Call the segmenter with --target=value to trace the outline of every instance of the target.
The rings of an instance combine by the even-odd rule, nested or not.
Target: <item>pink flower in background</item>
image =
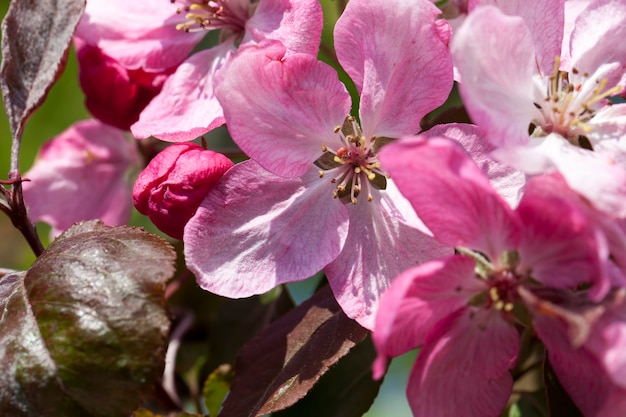
[[[85,120],[77,123],[44,145],[40,151],[33,167],[23,175],[28,180],[23,185],[25,203],[33,221],[43,221],[53,226],[52,235],[56,236],[76,222],[84,220],[100,219],[107,225],[125,225],[129,218],[131,206],[131,186],[127,177],[128,171],[140,164],[140,158],[134,143],[126,137],[122,131],[94,120]]]
[[[452,51],[462,79],[461,92],[468,111],[474,122],[486,130],[488,140],[498,147],[495,156],[530,175],[556,171],[562,174],[571,188],[584,195],[599,208],[618,217],[626,217],[626,156],[622,139],[626,131],[626,104],[612,104],[608,99],[622,91],[626,58],[626,47],[621,40],[626,34],[626,2],[615,0],[595,0],[579,14],[575,21],[566,58],[570,64],[561,65],[559,54],[554,55],[553,48],[541,43],[543,32],[564,34],[564,21],[548,19],[540,8],[526,8],[535,13],[536,24],[528,24],[531,20],[503,14],[499,9],[489,6],[478,7],[470,13],[466,22],[455,35]]]
[[[133,191],[133,203],[139,212],[148,216],[153,223],[163,232],[177,239],[182,239],[184,226],[193,215],[208,192],[222,176],[233,164],[228,158],[221,154],[205,149],[193,143],[182,143],[169,146],[152,159],[136,180]]]
[[[147,72],[157,72],[179,66],[164,85],[161,93],[147,106],[130,130],[139,138],[154,136],[160,139],[176,142],[191,140],[224,123],[222,109],[213,92],[213,77],[239,46],[271,39],[281,41],[290,52],[317,53],[322,27],[322,11],[318,0],[261,0],[257,3],[246,0],[220,0],[216,1],[182,0],[174,2],[167,0],[108,1],[90,0],[83,19],[78,27],[77,36],[90,45],[99,47],[106,54],[130,70],[142,69]],[[220,29],[220,44],[188,56],[207,32]]]
[[[381,152],[381,159],[424,223],[442,243],[455,248],[459,254],[429,262],[403,272],[382,297],[374,333],[374,339],[379,355],[374,367],[375,376],[382,376],[388,358],[423,345],[410,377],[407,392],[414,415],[434,417],[455,415],[461,408],[469,417],[499,416],[509,397],[513,381],[509,371],[516,363],[519,340],[514,313],[524,306],[519,293],[521,288],[542,285],[554,288],[573,289],[584,285],[589,287],[589,297],[598,301],[610,291],[611,281],[608,272],[610,262],[606,239],[599,224],[587,215],[585,203],[559,181],[549,177],[539,177],[529,181],[519,205],[514,210],[493,190],[486,176],[457,144],[446,138],[405,138],[388,146]]]
[[[364,326],[371,328],[379,296],[402,269],[442,254],[441,246],[422,232],[423,228],[410,207],[381,169],[378,160],[378,150],[391,138],[418,131],[421,117],[445,101],[452,85],[452,66],[447,43],[450,29],[445,22],[436,20],[439,11],[428,1],[354,1],[350,2],[335,27],[337,57],[360,91],[360,124],[349,116],[351,99],[335,70],[307,54],[288,54],[282,45],[274,43],[242,49],[225,70],[216,90],[233,139],[253,159],[233,167],[209,194],[185,229],[185,254],[188,265],[204,289],[229,297],[244,297],[265,292],[283,283],[305,279],[323,269],[338,301],[345,312]],[[384,20],[379,12],[385,9]]]

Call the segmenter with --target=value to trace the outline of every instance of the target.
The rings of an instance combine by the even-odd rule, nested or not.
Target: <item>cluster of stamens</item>
[[[587,148],[591,147],[585,135],[592,131],[588,123],[595,115],[598,103],[619,92],[620,87],[607,88],[607,79],[592,81],[588,79],[590,74],[585,71],[582,75],[585,80],[581,83],[572,83],[568,73],[559,70],[560,60],[557,56],[552,75],[547,79],[546,94],[542,103],[534,102],[535,107],[541,111],[544,120],[533,120],[531,134],[535,137],[542,136],[552,133],[556,133],[567,139],[572,144]],[[574,75],[578,75],[579,71],[575,68],[570,72]],[[612,104],[608,100],[607,105]]]
[[[516,301],[519,300],[518,289],[522,281],[516,272],[516,269],[520,261],[518,251],[506,251],[501,253],[497,268],[484,254],[462,247],[458,247],[454,249],[460,254],[471,258],[475,260],[475,271],[476,275],[479,279],[484,280],[487,285],[488,290],[475,296],[470,300],[470,304],[479,307],[490,309],[492,308],[506,314],[510,313],[514,310]]]
[[[177,25],[176,29],[188,32],[193,32],[203,30],[212,30],[225,28],[229,28],[238,31],[243,31],[247,16],[242,16],[240,11],[238,12],[230,7],[228,1],[216,0],[218,1],[202,0],[185,0],[185,6],[181,7],[176,12],[180,14],[185,13],[186,22]],[[178,0],[170,0],[172,4]]]
[[[357,203],[358,195],[365,194],[369,202],[373,201],[372,187],[381,190],[386,188],[386,180],[390,176],[380,169],[380,163],[377,156],[376,137],[364,137],[354,117],[348,116],[343,126],[337,126],[333,132],[339,135],[342,146],[335,150],[326,145],[322,145],[323,155],[314,163],[321,168],[319,175],[321,179],[331,172],[335,175],[329,180],[337,186],[333,192],[333,198],[346,199],[353,204]]]
[[[488,293],[487,308],[493,308],[499,311],[511,312],[514,308],[514,301],[518,298],[516,288],[517,280],[513,272],[508,270],[498,271],[498,272],[490,277],[490,286]]]

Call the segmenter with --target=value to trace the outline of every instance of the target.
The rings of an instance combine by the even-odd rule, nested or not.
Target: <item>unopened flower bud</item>
[[[104,54],[100,48],[86,44],[76,38],[77,55],[79,66],[79,79],[81,87],[85,94],[85,105],[93,116],[106,123],[124,130],[129,130],[130,126],[139,119],[139,114],[160,91],[162,86],[172,69],[161,72],[147,72],[140,68],[136,69],[127,69],[115,60]]]
[[[205,196],[214,185],[233,164],[228,158],[221,154],[205,149],[193,143],[180,143],[168,146],[153,159],[138,177],[133,190],[133,203],[139,212],[148,216],[153,223],[162,231],[172,237],[182,239],[184,226],[195,213]]]

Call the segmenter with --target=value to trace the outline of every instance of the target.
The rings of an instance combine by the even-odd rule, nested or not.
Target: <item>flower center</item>
[[[519,257],[519,253],[515,250],[506,251],[502,253],[497,261],[497,266],[483,254],[463,247],[456,247],[455,249],[460,255],[470,257],[476,262],[475,267],[475,273],[477,278],[483,280],[487,286],[487,290],[476,295],[470,300],[469,304],[474,306],[501,311],[507,315],[514,310],[515,304],[520,298],[518,294],[518,288],[521,284],[524,278],[519,275],[516,271],[520,261]]]
[[[592,147],[586,135],[592,132],[588,122],[596,115],[598,108],[612,104],[606,99],[610,96],[621,91],[619,86],[607,88],[607,79],[592,80],[587,72],[582,74],[583,80],[579,83],[571,83],[569,73],[559,70],[560,58],[556,58],[552,75],[546,79],[542,77],[540,84],[545,85],[546,90],[544,98],[533,103],[541,113],[541,117],[531,123],[530,132],[532,137],[541,137],[551,133],[557,133],[574,145],[592,150]],[[573,67],[571,74],[577,76],[580,72]]]
[[[313,163],[321,169],[319,172],[320,178],[331,176],[330,183],[337,184],[332,196],[346,202],[356,204],[360,195],[366,195],[367,201],[373,201],[372,188],[380,190],[386,189],[388,174],[380,169],[380,163],[377,155],[381,146],[391,140],[387,138],[365,137],[353,116],[348,116],[344,122],[343,126],[337,126],[333,131],[339,135],[341,146],[335,149],[327,145],[322,145],[322,156]]]
[[[178,24],[175,28],[188,32],[193,32],[203,30],[208,30],[226,29],[230,32],[235,33],[243,33],[245,29],[245,24],[253,11],[251,3],[245,8],[241,1],[223,0],[212,1],[206,0],[169,0],[173,3],[178,2],[184,4],[176,11],[180,14],[185,13],[186,22]]]

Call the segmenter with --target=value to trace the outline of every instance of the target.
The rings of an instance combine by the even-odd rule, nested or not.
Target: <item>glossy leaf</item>
[[[85,8],[85,0],[13,0],[2,24],[2,64],[0,68],[0,83],[13,137],[20,137],[27,119],[42,103],[51,87],[58,78],[64,68],[72,36]]]
[[[224,403],[220,417],[243,416],[256,416],[280,410],[290,406],[303,397],[328,370],[334,364],[367,335],[367,331],[344,314],[336,303],[329,288],[325,287],[308,300],[275,322],[242,348],[235,363],[235,378],[231,387],[231,391]]]
[[[376,356],[376,352],[370,337],[368,337],[357,345],[344,357],[326,373],[306,396],[292,407],[274,414],[273,417],[360,417],[370,408],[384,379],[374,380],[372,377],[371,366]]]
[[[142,395],[151,390],[163,370],[169,323],[165,310],[164,283],[173,273],[174,252],[163,240],[138,229],[121,227],[109,228],[96,220],[74,226],[52,243],[27,272],[8,274],[0,279],[0,311],[4,312],[0,319],[0,415],[16,417],[25,416],[54,417],[61,416],[98,416],[129,415],[140,404]]]

